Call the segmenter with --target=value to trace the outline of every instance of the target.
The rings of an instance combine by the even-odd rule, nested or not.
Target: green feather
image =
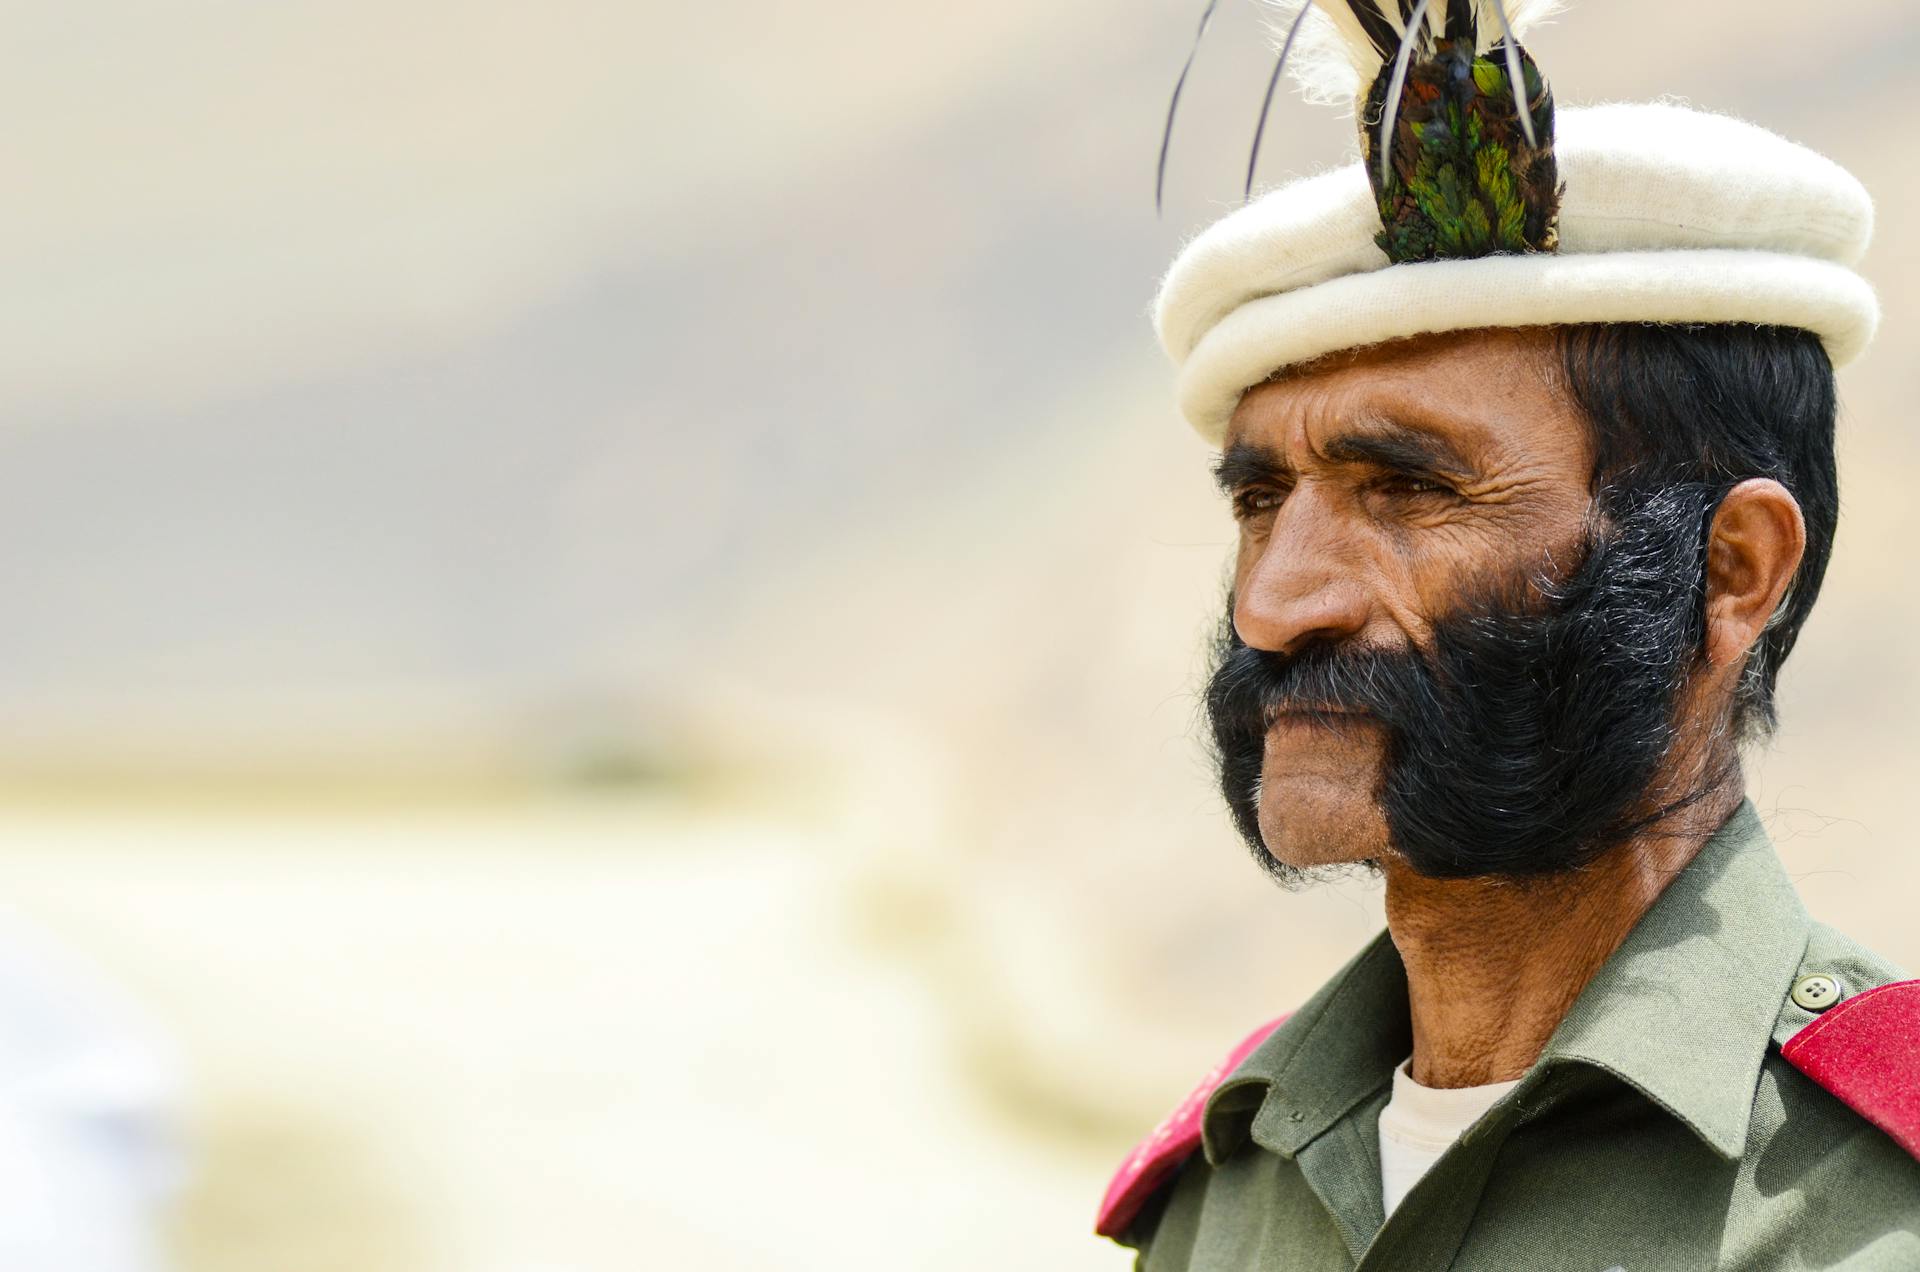
[[[1502,48],[1493,56],[1476,56],[1470,42],[1443,39],[1408,67],[1385,163],[1373,153],[1374,128],[1361,128],[1383,227],[1376,241],[1395,262],[1554,250],[1559,190],[1552,148],[1552,97],[1531,58],[1521,51],[1519,59],[1538,147],[1529,145],[1519,119]],[[1378,121],[1388,85],[1384,75],[1374,83],[1362,119]]]

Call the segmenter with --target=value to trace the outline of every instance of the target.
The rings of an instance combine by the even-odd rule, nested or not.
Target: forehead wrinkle
[[[1391,467],[1417,466],[1456,478],[1469,478],[1482,472],[1506,447],[1490,428],[1508,409],[1498,390],[1469,392],[1465,401],[1452,402],[1405,384],[1401,375],[1376,373],[1361,377],[1348,375],[1271,380],[1249,392],[1228,423],[1224,450],[1233,450],[1239,442],[1257,446],[1281,458],[1289,469],[1309,460],[1330,465],[1374,463],[1387,458]],[[1343,445],[1349,437],[1362,443],[1385,443],[1364,447]],[[1267,390],[1257,408],[1248,405],[1259,391]]]

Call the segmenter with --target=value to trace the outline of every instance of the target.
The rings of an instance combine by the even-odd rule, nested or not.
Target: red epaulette
[[[1840,1002],[1796,1033],[1782,1047],[1783,1058],[1920,1159],[1920,979],[1878,986]]]
[[[1284,1016],[1254,1031],[1208,1074],[1164,1121],[1132,1151],[1111,1181],[1096,1217],[1096,1234],[1117,1239],[1125,1232],[1155,1191],[1201,1144],[1202,1115],[1208,1097],[1251,1053],[1288,1019]]]

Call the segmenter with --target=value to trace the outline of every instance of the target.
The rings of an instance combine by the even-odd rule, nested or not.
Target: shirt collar
[[[1290,1157],[1390,1079],[1391,1070],[1411,1052],[1411,1028],[1404,966],[1387,933],[1383,931],[1242,1063],[1213,1093],[1202,1115],[1202,1145],[1209,1161],[1218,1164],[1249,1136],[1262,1147]]]
[[[1736,1159],[1744,1149],[1754,1091],[1783,997],[1804,953],[1810,923],[1750,801],[1745,801],[1663,893],[1585,988],[1550,1040],[1528,1078],[1572,1065],[1595,1067],[1623,1080],[1679,1119],[1722,1156]],[[1412,1047],[1404,967],[1387,933],[1382,932],[1213,1091],[1202,1117],[1203,1150],[1216,1165],[1249,1137],[1264,1148],[1290,1157],[1384,1085]]]
[[[1744,802],[1646,914],[1582,993],[1545,1048],[1543,1068],[1559,1063],[1584,1063],[1611,1072],[1680,1119],[1722,1156],[1731,1159],[1743,1153],[1759,1075],[1782,1003],[1807,946],[1810,921],[1750,801]]]

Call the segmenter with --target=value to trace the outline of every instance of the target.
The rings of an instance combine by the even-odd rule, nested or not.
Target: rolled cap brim
[[[1864,353],[1878,328],[1879,308],[1871,286],[1854,269],[1872,236],[1873,202],[1856,179],[1824,156],[1743,121],[1662,103],[1562,110],[1558,148],[1565,187],[1558,252],[1391,265],[1372,239],[1380,227],[1365,174],[1357,164],[1278,189],[1216,223],[1189,244],[1170,267],[1155,307],[1161,343],[1178,367],[1181,411],[1206,440],[1218,445],[1241,395],[1277,371],[1336,352],[1419,335],[1484,328],[1619,322],[1768,324],[1803,328],[1819,335],[1836,366]]]

